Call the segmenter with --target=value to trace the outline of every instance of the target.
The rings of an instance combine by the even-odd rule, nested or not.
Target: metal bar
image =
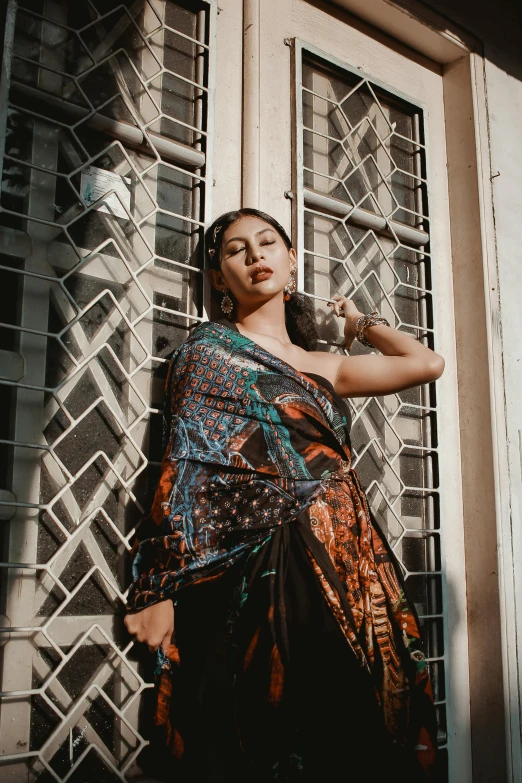
[[[202,129],[203,125],[203,99],[204,93],[200,90],[196,90],[194,95],[195,109],[195,116],[194,120],[197,128]],[[204,77],[204,51],[199,45],[196,49],[195,72],[197,83],[203,83]],[[194,188],[192,196],[192,216],[198,218],[201,216],[201,193],[199,188]],[[197,19],[196,38],[204,40],[206,19],[204,11],[199,11],[197,15]],[[199,239],[198,235],[194,234],[191,239],[191,250],[193,254],[196,249]],[[191,293],[187,285],[186,298],[186,309],[189,310],[189,305]],[[195,145],[196,149],[201,150],[201,136]]]
[[[16,506],[12,505],[4,505],[4,503],[10,503],[8,504],[16,503],[16,496],[11,492],[7,490],[0,489],[0,499],[1,503],[0,508],[0,520],[4,521],[8,521],[13,517],[16,512]]]
[[[389,237],[395,233],[398,239],[408,244],[423,246],[429,242],[429,235],[425,232],[397,221],[387,219],[360,207],[353,207],[348,203],[336,198],[312,190],[304,187],[304,200],[305,206],[313,209],[317,208],[336,217],[346,219],[348,223],[372,230],[378,234]]]
[[[207,69],[207,84],[208,88],[207,101],[207,113],[206,124],[208,129],[213,128],[215,123],[216,75],[216,46],[212,45],[208,54]],[[205,174],[207,182],[212,183],[213,172],[214,134],[208,134],[207,139]],[[208,43],[215,42],[217,38],[217,27],[218,3],[212,3],[209,9],[208,18]],[[204,224],[208,225],[211,221],[213,216],[213,187],[209,187],[204,190],[205,195],[202,213]],[[211,300],[211,286],[208,275],[204,275],[202,291],[203,297],[203,315],[207,320],[210,316]]]
[[[209,50],[210,46],[206,44],[198,38],[196,39],[171,27],[166,24],[162,25],[163,30],[170,32],[192,43],[197,44],[197,46]],[[155,35],[157,35],[161,28],[158,29],[146,34],[144,37],[148,39]],[[204,11],[201,13],[205,13]]]
[[[294,91],[295,115],[294,136],[293,141],[295,161],[294,160],[292,182],[295,192],[287,194],[294,199],[293,210],[295,217],[295,245],[297,253],[297,287],[300,292],[305,290],[305,264],[304,203],[304,156],[302,127],[304,123],[303,112],[303,76],[302,72],[303,60],[303,52],[301,42],[294,39],[293,47]]]
[[[105,29],[103,38],[93,50],[92,52],[88,52],[87,47],[83,47],[87,50],[87,58],[83,58],[78,60],[76,73],[81,73],[82,64],[88,59],[91,63],[97,63],[97,60],[101,59],[104,55],[115,43],[128,25],[133,23],[133,15],[139,13],[143,5],[142,0],[136,0],[128,10],[128,14],[121,17],[109,30]],[[78,35],[79,40],[83,45],[82,35]],[[98,24],[102,23],[104,19],[100,19]],[[72,32],[75,33],[71,28],[66,28]]]
[[[430,580],[426,586],[428,597],[428,609],[432,610],[437,604],[437,588],[436,579]],[[428,496],[426,500],[427,526],[434,528],[436,523],[436,512],[432,496]],[[427,454],[424,466],[425,482],[432,487],[434,482],[433,458]],[[430,415],[424,415],[422,419],[423,436],[425,443],[432,444],[432,431]],[[437,562],[437,554],[434,542],[428,546],[427,557],[427,565],[435,571]],[[415,113],[412,119],[414,141],[419,142],[421,135],[421,119],[419,113]],[[420,254],[419,261],[419,282],[424,288],[426,284],[426,258]],[[439,629],[437,625],[431,624],[428,631],[431,646],[438,647],[439,639]],[[420,175],[422,171],[422,162],[418,147],[413,154],[413,164],[415,173]],[[416,209],[421,212],[423,199],[421,187],[417,184],[414,193]],[[426,323],[428,314],[426,297],[422,297],[419,303],[420,318]],[[421,399],[424,404],[430,403],[430,388],[424,385],[421,389]],[[442,631],[442,641],[445,642],[443,626]],[[427,340],[423,337],[422,341],[425,345]]]
[[[2,691],[23,689],[31,686],[34,648],[29,639],[10,637],[5,646],[2,675]],[[14,395],[16,405],[13,426],[13,440],[32,443],[45,442],[41,427],[41,415],[44,404],[44,395],[19,388]],[[36,450],[17,447],[12,450],[12,482],[9,488],[18,498],[34,502],[39,502],[41,477],[40,456]],[[38,542],[38,511],[17,505],[17,511],[10,523],[8,539],[8,560],[36,559]],[[35,332],[47,327],[49,315],[49,283],[35,278],[24,277],[20,287],[20,325]],[[14,626],[23,626],[31,624],[36,584],[35,577],[20,578],[21,574],[12,568],[6,578],[6,614]],[[22,741],[29,748],[31,720],[31,705],[28,700],[18,704],[7,701],[2,707],[0,717],[1,753],[13,752]],[[18,335],[17,347],[25,362],[25,380],[31,383],[44,382],[47,356],[47,339],[34,333],[25,332]],[[56,180],[54,176],[31,170],[27,212],[45,220],[50,217],[54,209]],[[55,168],[58,152],[57,139],[43,122],[34,127],[34,141],[30,154],[31,163]],[[47,260],[48,229],[41,224],[31,223],[27,229],[32,241],[32,252],[25,260],[25,268],[36,273],[44,271]],[[49,65],[60,65],[61,53],[56,47],[42,47],[42,59]],[[41,73],[40,83],[42,90],[54,91],[57,87],[57,76],[47,69]],[[65,10],[52,0],[45,0],[43,7],[50,18],[61,15]],[[13,779],[22,778],[25,766],[22,762],[9,771]],[[16,721],[18,736],[13,736],[11,729],[12,721]],[[45,31],[41,30],[41,41],[45,44]]]
[[[17,0],[8,0],[8,5],[6,11],[6,17],[4,34],[1,76],[0,83],[0,183],[3,178],[3,160],[5,149],[7,126],[7,118],[8,100],[11,77],[11,67],[13,51],[16,12],[17,4]]]
[[[49,94],[25,84],[13,83],[12,89],[26,98],[39,103],[45,102],[50,108],[64,113],[76,121],[80,121],[86,116],[85,125],[110,136],[133,148],[142,148],[147,146],[147,140],[140,128],[119,120],[115,120],[96,113],[88,118],[89,110],[71,103],[57,96]],[[147,134],[159,155],[177,163],[199,169],[206,162],[204,153],[186,145],[169,139],[154,131],[148,130]]]

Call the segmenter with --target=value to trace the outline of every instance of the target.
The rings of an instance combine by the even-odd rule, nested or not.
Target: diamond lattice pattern
[[[304,257],[304,290],[313,297],[325,349],[343,352],[342,326],[324,303],[337,292],[352,298],[362,312],[380,311],[396,329],[402,329],[433,348],[431,269],[429,250],[429,223],[422,112],[378,87],[360,74],[332,68],[324,62],[308,59],[303,62],[301,147],[303,156]],[[425,386],[385,397],[352,400],[352,438],[356,468],[366,488],[372,508],[404,571],[407,586],[423,624],[439,714],[439,741],[445,744],[445,716],[443,618],[440,547],[439,490],[437,460],[437,410],[434,387]],[[356,342],[353,353],[370,352]]]
[[[0,273],[6,303],[0,329],[1,347],[15,369],[0,384],[9,423],[0,440],[1,514],[4,527],[2,566],[2,634],[3,652],[0,762],[11,780],[126,780],[147,740],[137,716],[141,695],[150,685],[139,664],[139,655],[123,629],[120,617],[129,578],[124,566],[133,530],[156,479],[160,450],[161,410],[166,359],[184,338],[190,325],[203,318],[203,285],[198,246],[205,219],[206,146],[209,73],[209,11],[205,2],[175,3],[168,0],[19,1],[16,13],[0,211],[2,234]],[[113,182],[85,198],[87,173]]]

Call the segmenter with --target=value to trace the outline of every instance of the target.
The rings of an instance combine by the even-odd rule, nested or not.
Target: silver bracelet
[[[376,325],[385,325],[389,327],[390,325],[388,321],[376,311],[360,316],[355,325],[355,336],[360,343],[370,348],[374,348],[373,344],[365,337],[365,330],[370,327]]]

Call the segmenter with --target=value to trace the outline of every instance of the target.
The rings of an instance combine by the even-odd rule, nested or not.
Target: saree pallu
[[[161,476],[149,516],[142,521],[133,548],[133,583],[129,591],[128,610],[136,611],[166,598],[177,599],[181,609],[205,583],[208,591],[229,582],[223,625],[233,681],[231,710],[244,754],[267,780],[307,780],[306,758],[311,759],[310,745],[329,743],[339,714],[349,715],[353,743],[345,769],[355,771],[354,755],[359,745],[366,755],[394,747],[405,770],[415,755],[417,760],[403,780],[433,780],[435,721],[430,683],[415,613],[405,594],[398,564],[371,514],[364,492],[352,468],[347,425],[328,390],[228,326],[211,322],[197,326],[172,358],[167,381],[166,428],[167,441]],[[159,652],[156,723],[175,758],[182,758],[187,744],[183,734],[183,705],[177,704],[180,660],[177,618],[175,635],[167,656]],[[339,694],[334,673],[323,676],[329,665],[324,652],[331,644],[332,667],[339,672]],[[321,770],[316,758],[307,767]],[[313,701],[322,689],[322,701]],[[330,748],[325,755],[342,751]]]

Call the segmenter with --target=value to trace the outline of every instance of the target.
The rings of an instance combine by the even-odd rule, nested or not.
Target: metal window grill
[[[345,352],[341,324],[323,303],[337,292],[352,298],[363,312],[380,311],[394,327],[409,333],[433,348],[433,319],[428,202],[423,110],[321,52],[296,42],[298,248],[301,265],[298,284],[314,301],[325,350]],[[437,433],[437,409],[434,384],[383,397],[352,400],[354,463],[367,490],[370,504],[402,567],[408,590],[418,612],[424,634],[438,714],[438,738],[443,756],[447,751],[445,670],[445,621],[441,559]],[[353,353],[365,353],[370,351],[356,342]]]
[[[9,0],[4,51],[5,72],[1,87],[0,148],[2,163],[0,265],[2,308],[0,331],[0,389],[3,413],[0,437],[0,516],[2,527],[0,634],[1,665],[0,776],[11,781],[127,780],[146,741],[138,721],[139,700],[147,687],[119,618],[129,577],[123,565],[135,523],[158,476],[146,476],[160,458],[158,439],[166,358],[185,337],[190,324],[205,318],[202,264],[198,250],[203,226],[211,216],[206,184],[210,169],[207,135],[211,122],[215,6],[201,0],[84,0]],[[119,184],[86,206],[81,184],[87,166],[110,174]]]

